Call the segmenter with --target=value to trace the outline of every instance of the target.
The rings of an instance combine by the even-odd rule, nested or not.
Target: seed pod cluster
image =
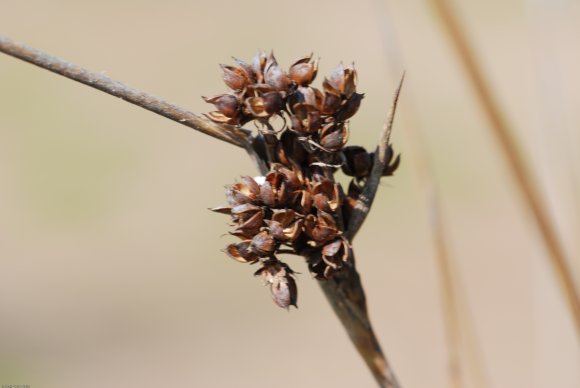
[[[353,66],[340,65],[323,81],[322,90],[310,86],[318,71],[318,62],[309,55],[296,60],[286,73],[278,64],[274,56],[257,53],[251,64],[235,59],[237,66],[222,65],[223,79],[231,92],[203,99],[215,106],[216,110],[205,115],[215,122],[241,126],[253,120],[259,129],[256,139],[261,140],[265,150],[260,156],[270,169],[265,176],[254,178],[246,176],[226,188],[227,205],[211,209],[231,216],[233,229],[230,233],[240,239],[226,247],[225,251],[231,258],[243,263],[259,263],[260,267],[256,272],[270,287],[275,303],[282,307],[296,306],[297,294],[295,272],[277,257],[282,253],[292,253],[306,257],[309,270],[314,277],[321,280],[331,279],[352,257],[351,245],[344,235],[348,220],[373,165],[374,155],[357,146],[345,147],[348,137],[348,120],[358,111],[363,95],[356,92],[357,74]],[[353,176],[346,196],[340,184],[334,181],[333,174],[340,166],[347,176]],[[389,147],[388,162],[382,175],[392,175],[400,162]],[[281,129],[274,130],[271,119],[281,117],[284,124]]]
[[[222,65],[224,82],[231,91],[227,93],[204,98],[205,101],[214,105],[216,110],[205,115],[214,122],[241,125],[254,120],[265,124],[272,116],[280,116],[289,120],[288,130],[295,132],[305,144],[330,152],[340,151],[348,139],[347,120],[356,113],[364,95],[356,92],[356,71],[352,65],[346,67],[341,63],[324,82],[321,90],[310,85],[317,75],[318,61],[312,59],[312,55],[305,56],[294,62],[286,73],[279,65],[272,52],[267,56],[260,51],[253,59],[251,64],[235,59],[237,66]]]
[[[211,209],[231,216],[233,223],[232,234],[241,240],[228,245],[225,251],[232,258],[243,263],[260,263],[263,267],[256,274],[271,276],[273,272],[283,274],[273,277],[284,281],[268,280],[276,303],[280,305],[281,301],[296,302],[296,289],[293,277],[294,272],[277,258],[276,254],[283,251],[299,254],[309,250],[309,257],[317,257],[307,264],[314,277],[321,279],[330,278],[350,258],[350,246],[337,222],[336,216],[343,203],[344,196],[340,185],[314,171],[310,177],[305,176],[302,172],[288,168],[281,164],[275,163],[267,175],[258,179],[246,176],[226,189],[227,205]],[[290,294],[288,298],[279,297],[281,290]],[[290,303],[281,307],[288,307]]]

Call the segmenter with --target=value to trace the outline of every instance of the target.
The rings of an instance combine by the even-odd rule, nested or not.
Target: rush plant
[[[286,252],[304,257],[313,276],[318,282],[352,341],[381,387],[399,387],[396,378],[382,351],[369,320],[363,287],[355,265],[355,256],[352,242],[369,212],[382,177],[392,175],[400,161],[390,144],[390,135],[402,81],[397,89],[376,149],[372,153],[359,146],[346,146],[349,130],[349,120],[357,111],[363,98],[356,90],[357,74],[353,66],[340,65],[323,83],[321,89],[310,86],[316,76],[318,65],[311,55],[298,59],[286,72],[278,64],[273,54],[258,53],[251,64],[236,60],[237,66],[222,66],[224,81],[231,92],[204,99],[216,108],[204,118],[175,105],[127,86],[100,73],[95,73],[0,35],[0,51],[48,70],[108,93],[218,139],[245,149],[259,170],[259,177],[244,176],[226,189],[227,205],[212,209],[231,216],[234,225],[231,234],[240,239],[226,247],[226,253],[235,260],[245,263],[257,263],[261,267],[255,272],[270,285],[275,304],[286,309],[297,304],[296,273],[277,256]],[[346,191],[333,177],[339,169],[352,178]],[[255,130],[245,128],[250,123],[255,123]]]

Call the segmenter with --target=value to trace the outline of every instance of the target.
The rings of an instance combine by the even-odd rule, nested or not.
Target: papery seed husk
[[[273,253],[276,247],[276,244],[273,237],[266,232],[268,231],[264,231],[259,233],[252,239],[251,243],[251,247],[254,252],[261,256],[265,256]]]
[[[297,289],[295,281],[291,276],[287,276],[285,281],[281,281],[276,283],[272,283],[271,287],[271,291],[274,301],[279,307],[288,309],[291,306],[297,307]]]
[[[226,253],[232,258],[237,261],[244,263],[252,263],[258,261],[258,256],[253,252],[249,249],[251,241],[249,240],[230,244],[226,249]]]
[[[243,70],[239,68],[231,66],[225,65],[221,65],[223,72],[223,79],[227,86],[231,89],[235,91],[240,91],[245,88],[245,86],[249,84],[249,80]]]

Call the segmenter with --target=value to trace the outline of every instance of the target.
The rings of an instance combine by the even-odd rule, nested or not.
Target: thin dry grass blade
[[[531,175],[528,171],[512,134],[511,128],[501,111],[499,104],[494,97],[482,70],[477,61],[467,37],[459,22],[451,3],[446,0],[433,0],[433,5],[440,15],[444,26],[456,51],[475,90],[477,98],[489,120],[498,145],[503,153],[522,193],[523,197],[533,216],[548,251],[550,262],[557,276],[561,288],[571,312],[579,339],[580,337],[580,297],[572,276],[565,253],[545,205]]]
[[[471,374],[473,385],[480,388],[489,387],[488,381],[476,331],[470,315],[467,301],[460,296],[466,294],[459,278],[457,266],[448,248],[448,238],[438,195],[439,191],[435,183],[434,174],[430,161],[428,149],[424,142],[417,124],[413,119],[412,108],[413,92],[411,87],[408,98],[412,101],[402,113],[408,139],[412,149],[408,153],[414,164],[418,180],[425,197],[435,251],[436,260],[442,292],[442,305],[448,353],[448,367],[450,386],[458,388],[463,386],[463,382],[466,377],[462,365],[462,359],[466,364]],[[403,69],[403,58],[399,46],[396,32],[392,27],[391,13],[385,0],[375,0],[382,34],[385,52],[393,74]]]

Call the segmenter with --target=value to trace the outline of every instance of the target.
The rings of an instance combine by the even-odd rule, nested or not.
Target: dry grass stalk
[[[573,318],[578,336],[580,337],[580,296],[573,278],[566,255],[545,204],[531,174],[526,167],[524,160],[513,136],[511,128],[502,112],[498,103],[493,94],[471,47],[466,34],[461,26],[453,6],[448,0],[433,0],[433,5],[440,15],[442,22],[459,57],[467,74],[468,78],[474,89],[479,102],[490,123],[497,142],[506,159],[524,199],[532,214],[549,254],[550,263],[558,279],[562,291],[565,297]]]

